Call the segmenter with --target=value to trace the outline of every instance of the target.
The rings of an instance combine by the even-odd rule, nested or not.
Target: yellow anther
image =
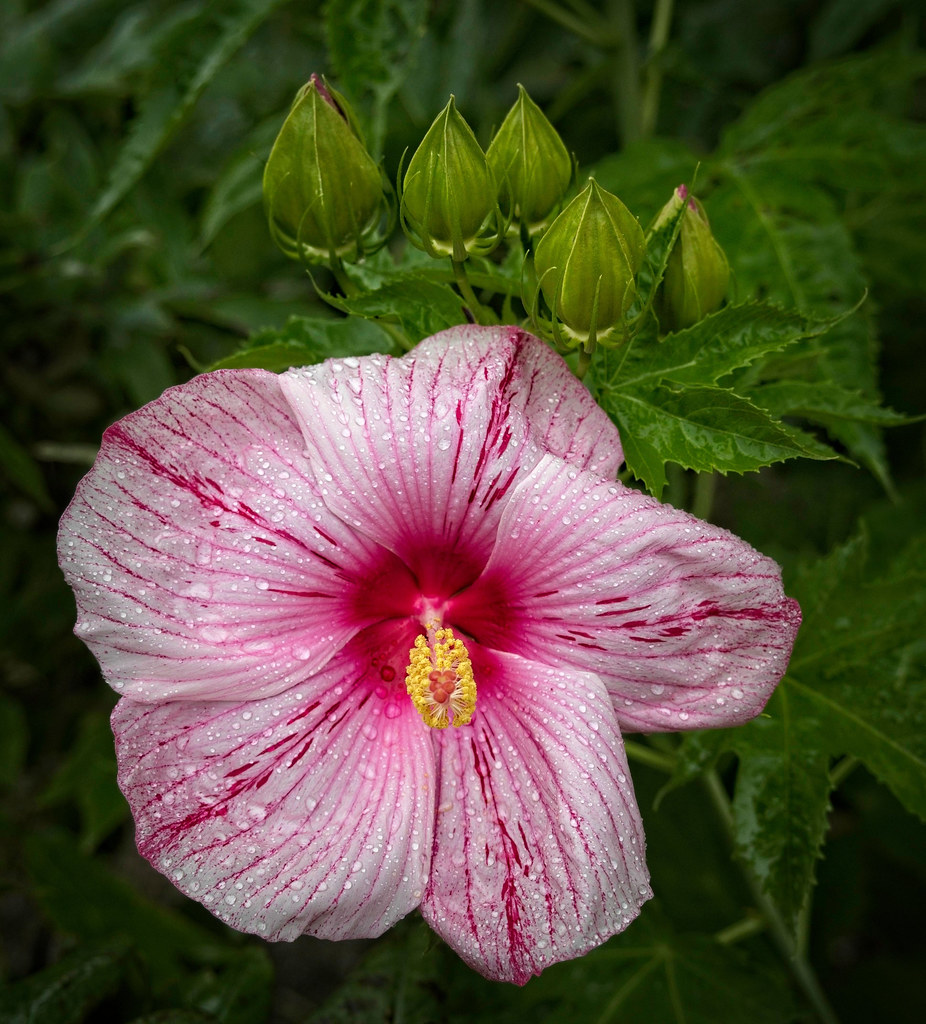
[[[456,727],[467,724],[472,718],[476,700],[476,688],[472,666],[464,643],[448,628],[435,628],[434,622],[426,625],[427,634],[418,635],[410,652],[406,678],[407,692],[426,725],[442,729],[451,724]]]

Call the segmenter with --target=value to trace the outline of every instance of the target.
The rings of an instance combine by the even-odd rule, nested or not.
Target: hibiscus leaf
[[[311,365],[327,358],[363,355],[386,350],[392,345],[383,331],[373,323],[359,319],[338,319],[291,316],[283,328],[268,328],[251,335],[243,349],[224,358],[209,367],[210,370],[233,368],[259,368],[280,372],[294,366]]]
[[[876,576],[866,562],[865,536],[858,537],[810,567],[796,581],[793,590],[807,612],[784,685],[807,746],[834,755],[855,755],[883,781],[910,811],[926,819],[926,569],[926,533],[921,528],[912,534],[905,549],[900,543],[897,563]],[[898,524],[898,542],[903,537]]]
[[[829,459],[838,457],[830,448],[798,429],[776,421],[763,410],[729,390],[713,387],[694,387],[678,392],[659,387],[650,389],[624,389],[602,392],[601,403],[617,422],[622,436],[645,442],[663,459],[697,471],[744,472],[799,456],[817,459]]]
[[[821,185],[830,193],[842,191],[859,254],[878,283],[919,294],[922,237],[926,224],[926,213],[921,202],[921,167],[926,156],[926,130],[921,123],[903,117],[916,90],[911,85],[923,75],[926,61],[922,52],[900,46],[885,47],[799,73],[765,92],[724,138],[723,148],[743,163],[772,170],[783,179],[799,179]],[[826,30],[819,23],[817,38],[835,39],[829,28],[837,20],[844,32],[864,8],[853,0],[831,0]],[[843,16],[851,7],[852,17]]]
[[[822,745],[831,752],[855,755],[888,787],[909,811],[926,821],[926,668],[922,648],[916,660],[914,676],[903,663],[892,666],[888,661],[873,662],[867,671],[845,675],[824,682],[805,683],[802,678],[789,677],[786,684],[792,694],[795,713],[815,725],[810,741]]]
[[[867,575],[859,580],[859,565],[843,565],[843,574],[834,581],[825,581],[835,588],[821,605],[813,623],[807,621],[799,634],[789,668],[789,673],[832,678],[841,673],[864,669],[872,659],[897,653],[907,643],[922,636],[923,615],[926,610],[926,594],[921,587],[926,581],[926,568],[916,560],[916,546],[912,544],[905,570],[880,576]],[[804,588],[813,584],[818,573],[831,571],[835,560],[831,557],[816,564],[812,572],[797,580],[794,589],[795,595],[803,605]],[[851,540],[846,549],[860,552],[864,567],[864,547]]]
[[[798,416],[824,424],[836,421],[845,420],[887,426],[901,425],[913,422],[923,417],[908,417],[881,405],[855,391],[850,390],[835,383],[822,381],[789,380],[770,383],[750,391],[748,397],[775,416]]]
[[[743,298],[758,297],[819,317],[838,316],[855,306],[865,293],[866,283],[850,234],[840,218],[831,195],[815,184],[788,177],[775,167],[741,163],[732,158],[718,167],[723,183],[710,195],[709,205],[712,227],[736,271],[735,292]],[[841,320],[823,336],[812,340],[812,381],[834,382],[877,400],[876,342],[871,311],[864,307],[859,313]],[[834,436],[889,489],[890,483],[885,453],[876,428],[869,424],[841,421],[830,426]]]
[[[200,226],[200,243],[204,248],[213,241],[223,227],[236,215],[260,203],[262,198],[262,180],[264,165],[280,128],[281,119],[278,114],[258,124],[226,164],[211,188],[203,209]]]
[[[94,850],[129,814],[129,808],[116,782],[116,762],[111,733],[107,717],[98,710],[88,711],[81,720],[67,757],[42,795],[40,802],[43,806],[55,806],[69,801],[79,809],[81,822],[81,849],[87,852]]]
[[[790,692],[782,685],[772,698],[763,714],[752,722],[734,729],[703,730],[685,734],[677,750],[674,774],[658,793],[657,801],[712,768],[724,754],[736,753],[738,760],[733,806],[733,831],[737,852],[763,891],[775,903],[792,934],[796,936],[798,916],[814,882],[815,867],[825,836],[831,784],[828,755],[809,739],[803,722],[795,715]]]
[[[793,1019],[794,1009],[786,980],[779,972],[733,948],[723,946],[708,938],[677,935],[655,908],[646,911],[630,930],[582,959],[551,967],[525,991],[538,1002],[541,1021],[593,1020],[601,1024],[650,1024],[654,1021],[693,1024],[782,1024]],[[548,1012],[554,999],[555,1012]]]
[[[185,30],[188,51],[179,62],[184,65],[177,75],[178,52],[174,51],[172,60],[162,74],[163,81],[141,102],[138,116],[133,121],[129,135],[111,169],[106,186],[98,197],[82,231],[83,235],[107,216],[129,193],[145,173],[152,162],[193,110],[202,93],[223,67],[283,0],[238,0],[217,18],[210,11],[196,31]]]
[[[633,431],[628,430],[621,433],[621,442],[626,465],[635,478],[641,481],[649,492],[659,500],[667,482],[665,466],[666,460],[657,448],[650,444]]]
[[[721,151],[751,163],[770,165],[782,176],[818,182],[856,194],[871,193],[882,197],[898,179],[910,175],[914,161],[925,154],[926,134],[921,125],[901,120],[896,114],[904,108],[910,85],[926,71],[926,61],[921,53],[886,47],[878,51],[858,54],[839,62],[814,66],[792,76],[764,92],[724,134]],[[851,5],[856,13],[862,5],[845,3],[845,10]]]
[[[85,1019],[89,1011],[118,988],[126,966],[127,946],[117,941],[80,949],[63,958],[59,962],[0,991],[0,1018],[8,1024],[76,1024]]]
[[[422,1022],[445,1019],[443,1008],[446,971],[457,969],[458,963],[451,959],[443,945],[435,949],[433,935],[420,920],[411,919],[401,922],[379,941],[320,1010],[306,1020],[306,1024],[352,1024],[357,1021],[394,1021]],[[467,976],[471,984],[472,975],[467,971]]]
[[[380,318],[400,325],[411,342],[416,342],[447,328],[466,323],[462,299],[449,285],[430,280],[419,272],[397,274],[375,290],[348,297],[338,297],[337,304],[343,311],[365,318]]]
[[[761,357],[780,350],[801,339],[820,335],[833,326],[834,320],[815,320],[798,312],[759,302],[747,302],[737,306],[728,306],[688,328],[668,336],[659,344],[635,347],[621,363],[620,352],[608,352],[603,364],[619,364],[615,374],[609,381],[611,387],[635,387],[644,382],[666,380],[691,386],[713,384],[723,377]]]
[[[219,971],[211,970],[205,972],[187,988],[184,994],[184,1004],[208,1015],[208,1019],[223,1024],[258,1024],[268,1019],[274,979],[273,965],[267,950],[262,945],[251,945],[237,951]]]
[[[813,885],[815,865],[821,851],[827,823],[831,784],[828,756],[807,743],[795,715],[789,691],[782,687],[773,697],[764,714],[748,725],[732,731],[729,741],[740,757],[733,802],[735,847],[764,892],[774,901],[793,936],[797,936],[798,918]]]
[[[187,962],[220,961],[227,954],[223,939],[174,912],[149,902],[137,893],[134,887],[111,872],[104,863],[81,852],[74,838],[62,830],[49,830],[27,835],[24,845],[26,866],[32,879],[37,902],[61,931],[89,942],[124,941],[131,943],[147,964],[156,985],[165,985],[183,971]]]

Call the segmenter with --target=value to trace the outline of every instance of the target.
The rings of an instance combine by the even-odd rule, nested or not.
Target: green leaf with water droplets
[[[763,715],[733,733],[729,740],[739,757],[733,808],[736,849],[765,894],[774,901],[792,935],[797,936],[799,915],[806,904],[814,879],[815,865],[820,856],[827,824],[831,783],[828,756],[812,743],[808,745],[787,687],[779,687]]]
[[[730,390],[714,387],[694,387],[679,391],[658,387],[650,389],[624,389],[602,393],[601,404],[615,420],[623,438],[633,438],[626,463],[632,472],[650,483],[655,481],[649,460],[635,463],[633,445],[643,442],[664,461],[671,461],[692,470],[743,473],[795,457],[830,459],[838,457],[834,451],[808,434],[774,419],[767,413]]]
[[[688,386],[713,385],[736,370],[789,346],[800,340],[821,335],[834,325],[834,319],[820,320],[805,316],[799,312],[760,302],[748,302],[735,306],[727,306],[686,329],[669,335],[659,343],[652,342],[634,345],[625,358],[620,350],[602,354],[597,374],[611,388],[639,388],[642,384],[667,381]]]
[[[398,325],[412,344],[450,327],[466,323],[462,298],[448,285],[432,280],[417,272],[394,274],[376,289],[351,296],[338,297],[335,301],[339,308],[358,317],[374,318]]]

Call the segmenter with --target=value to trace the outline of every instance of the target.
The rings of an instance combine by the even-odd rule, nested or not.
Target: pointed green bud
[[[556,130],[519,83],[519,97],[508,113],[487,151],[487,160],[496,180],[500,207],[507,218],[526,227],[529,232],[545,227],[560,204],[572,178],[573,164],[569,153]]]
[[[692,325],[718,309],[726,296],[730,274],[728,262],[722,249],[712,234],[707,217],[701,204],[690,195],[686,186],[681,184],[657,217],[654,228],[677,215],[679,209],[684,206],[679,234],[668,260],[664,277],[657,294],[656,309],[662,326],[669,331],[679,330]]]
[[[404,177],[400,205],[400,214],[404,228],[412,241],[433,256],[449,255],[460,263],[471,254],[486,254],[499,243],[503,223],[496,199],[495,184],[485,156],[472,130],[455,106],[455,101],[452,95],[447,105],[436,118],[411,160]]]
[[[382,242],[373,238],[388,206],[382,174],[353,128],[345,101],[313,75],[311,80],[299,91],[268,158],[263,177],[263,192],[270,230],[276,244],[290,257],[324,262],[333,257],[358,258]]]
[[[544,297],[552,313],[552,332],[557,341],[583,344],[589,352],[596,343],[619,339],[623,333],[623,320],[636,295],[635,278],[646,252],[643,232],[637,220],[617,197],[600,187],[593,178],[585,189],[565,207],[536,245],[534,269]]]

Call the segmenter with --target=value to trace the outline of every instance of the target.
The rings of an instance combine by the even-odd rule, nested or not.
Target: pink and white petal
[[[487,350],[512,349],[515,369],[511,400],[523,411],[531,431],[543,449],[577,466],[613,480],[623,460],[623,455],[617,428],[558,354],[547,344],[519,328],[511,326],[490,327],[465,325],[449,329],[421,342],[407,358],[442,358],[447,349],[457,350],[465,366],[478,363]]]
[[[558,666],[572,666],[597,673],[607,684],[623,731],[652,731],[725,726],[743,723],[759,713],[784,673],[800,621],[799,605],[784,595],[779,567],[739,538],[620,484],[609,485],[548,456],[511,496],[500,523],[496,547],[481,579],[455,601],[451,613],[454,623],[486,645]]]
[[[275,375],[257,370],[223,371],[196,378],[109,427],[94,467],[81,482],[60,526],[59,561],[78,601],[77,632],[98,658],[107,681],[125,696],[154,701],[186,697],[226,699],[267,695],[284,690],[317,671],[357,630],[384,611],[366,607],[380,577],[398,580],[403,573],[394,556],[342,524],[323,503],[304,455],[304,443]]]
[[[491,551],[502,500],[517,478],[541,457],[519,412],[511,406],[504,386],[511,364],[505,353],[487,352],[481,362],[463,371],[458,354],[449,349],[444,360],[419,360],[372,356],[359,359],[335,360],[283,374],[282,387],[302,425],[307,448],[326,502],[335,514],[396,554],[416,575],[425,593],[451,592],[474,580]]]
[[[309,455],[316,470],[326,502],[337,515],[388,548],[412,569],[425,592],[451,592],[474,580],[489,556],[504,499],[514,484],[536,464],[545,444],[557,447],[580,463],[612,470],[619,447],[614,429],[578,381],[570,381],[567,367],[545,344],[514,328],[474,328],[445,331],[400,359],[376,356],[332,361],[284,374],[281,384],[302,426]]]
[[[470,726],[437,734],[439,785],[431,875],[421,909],[426,921],[468,964],[489,978],[522,984],[551,964],[580,955],[627,927],[651,893],[644,861],[644,837],[616,718],[602,682],[590,673],[565,671],[476,648],[472,653],[479,691],[475,716]]]
[[[292,940],[304,932],[331,939],[377,936],[419,904],[427,880],[434,818],[434,755],[427,732],[401,687],[385,688],[356,640],[316,677],[295,688],[269,698],[244,703],[179,701],[154,705],[122,699],[113,714],[120,782],[136,821],[138,850],[181,890],[231,926],[270,939]]]

